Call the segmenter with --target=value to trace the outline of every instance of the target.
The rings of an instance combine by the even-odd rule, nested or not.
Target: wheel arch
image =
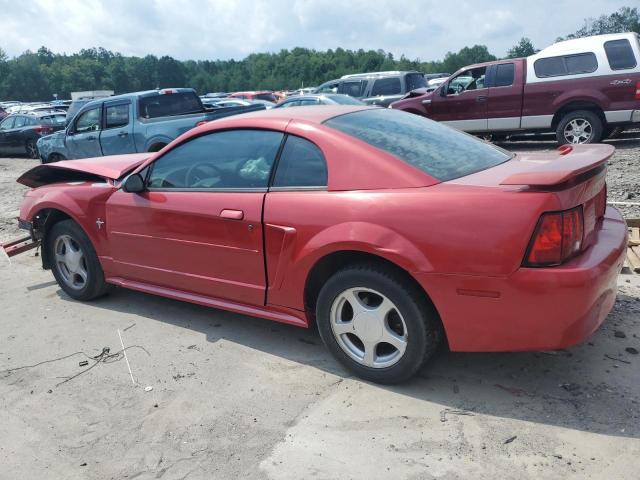
[[[562,105],[553,116],[551,128],[555,130],[563,117],[567,114],[574,111],[585,110],[594,112],[601,120],[604,127],[607,123],[604,111],[597,101],[590,99],[585,99],[583,100],[572,100]]]
[[[438,310],[430,295],[411,273],[411,272],[397,263],[379,254],[358,250],[346,249],[344,250],[337,250],[320,257],[309,270],[304,283],[304,304],[310,320],[315,320],[316,300],[322,287],[330,277],[345,267],[354,265],[371,264],[383,267],[392,271],[404,279],[410,287],[423,294],[428,303],[433,307],[443,331],[446,337],[446,332]]]

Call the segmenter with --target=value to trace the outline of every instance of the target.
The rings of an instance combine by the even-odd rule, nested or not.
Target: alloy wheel
[[[579,144],[587,143],[593,135],[593,128],[591,124],[588,120],[581,118],[577,118],[570,121],[564,128],[564,136],[568,143]]]
[[[330,315],[332,332],[338,344],[345,354],[358,363],[371,368],[385,368],[396,364],[403,356],[408,344],[408,336],[407,327],[401,313],[394,303],[381,293],[371,289],[360,287],[345,290],[338,295],[333,302]]]
[[[79,244],[70,235],[60,235],[55,242],[54,248],[56,265],[59,273],[66,285],[75,290],[81,290],[87,284],[88,278],[88,271],[86,258]]]

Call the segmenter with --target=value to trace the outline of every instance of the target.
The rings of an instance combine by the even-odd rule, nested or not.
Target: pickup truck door
[[[103,128],[100,134],[100,142],[103,156],[111,155],[131,153],[136,153],[133,132],[133,126],[132,105],[130,100],[105,102],[103,113]]]
[[[102,106],[100,105],[84,111],[77,115],[73,124],[67,133],[66,142],[67,149],[70,159],[78,159],[102,156],[102,151],[100,145],[100,133],[102,126]]]
[[[146,192],[130,193],[118,189],[106,203],[106,226],[115,276],[120,278],[199,295],[254,305],[264,305],[266,288],[262,220],[262,211],[271,169],[283,137],[281,132],[261,130],[229,130],[221,132],[214,132],[191,139],[165,153],[146,168]]]
[[[488,127],[487,109],[488,89],[485,83],[486,67],[479,67],[461,72],[440,87],[431,98],[430,113],[430,118],[442,122],[460,130],[468,132],[477,132],[486,131]]]
[[[488,110],[488,129],[491,131],[506,131],[519,129],[522,112],[523,89],[524,83],[522,63],[516,63],[513,61],[504,61],[506,62],[490,66],[487,76],[489,87]]]

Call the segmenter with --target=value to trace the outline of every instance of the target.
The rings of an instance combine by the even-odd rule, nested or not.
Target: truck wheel
[[[601,120],[595,113],[586,110],[569,112],[561,119],[557,127],[556,132],[557,142],[560,144],[586,144],[597,143],[602,139],[603,129],[603,125]]]
[[[364,264],[346,267],[332,276],[319,293],[316,311],[317,324],[322,339],[329,350],[343,365],[361,378],[383,384],[393,384],[407,380],[417,372],[436,349],[443,334],[436,312],[422,292],[395,271],[375,265]]]
[[[84,301],[91,300],[101,296],[106,293],[108,286],[105,282],[102,268],[90,240],[77,223],[72,220],[65,220],[54,224],[46,235],[45,246],[51,265],[53,274],[60,287],[73,299]]]

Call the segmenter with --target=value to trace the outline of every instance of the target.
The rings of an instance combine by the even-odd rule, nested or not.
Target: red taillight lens
[[[581,251],[583,238],[583,219],[582,206],[562,212],[548,213],[543,214],[539,220],[525,259],[524,265],[534,267],[559,265]]]
[[[35,126],[33,130],[37,133],[41,135],[44,135],[49,134],[53,132],[53,130],[51,127],[43,126]]]
[[[635,98],[636,100],[640,100],[640,81],[636,83]]]

